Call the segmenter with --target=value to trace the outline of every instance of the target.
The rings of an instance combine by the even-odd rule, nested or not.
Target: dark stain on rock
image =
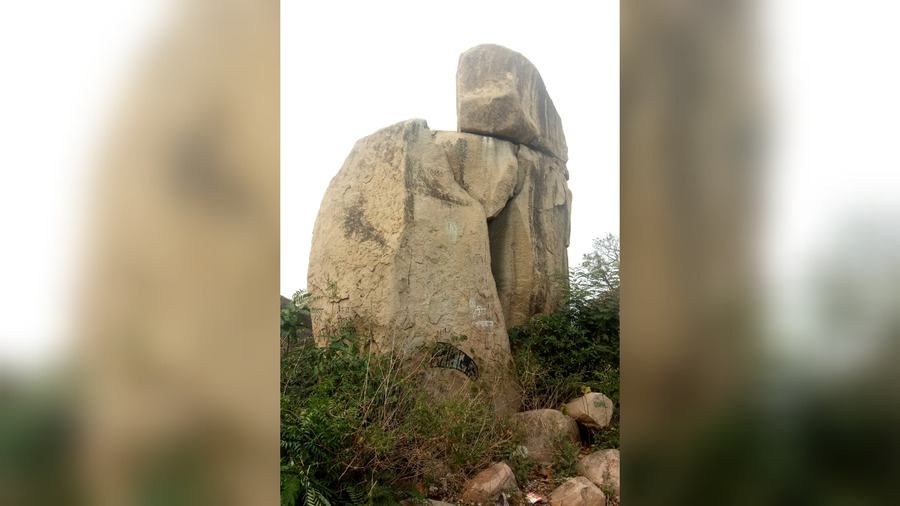
[[[406,168],[404,175],[407,187],[410,192],[407,198],[407,203],[405,212],[408,219],[412,220],[411,203],[409,200],[414,193],[427,196],[450,203],[461,206],[469,206],[470,202],[460,200],[425,180],[425,175],[422,169],[422,164],[420,160],[409,153],[407,153],[405,158]]]
[[[364,201],[348,209],[344,221],[344,227],[345,237],[349,239],[356,239],[361,242],[368,241],[373,241],[383,248],[386,244],[385,239],[373,224],[370,223],[366,218],[363,211],[364,205]]]
[[[458,183],[465,188],[468,187],[464,184],[465,178],[465,167],[467,159],[467,139],[461,137],[456,144],[457,157],[457,161],[459,169],[458,179]]]

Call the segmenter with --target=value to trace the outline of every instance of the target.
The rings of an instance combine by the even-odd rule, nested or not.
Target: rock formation
[[[364,326],[376,352],[414,354],[435,343],[448,343],[432,363],[431,379],[449,394],[467,387],[470,380],[480,378],[501,387],[494,404],[502,411],[513,412],[519,404],[510,379],[510,355],[506,329],[553,310],[561,300],[559,283],[566,283],[571,194],[567,186],[567,150],[560,120],[536,68],[521,55],[496,45],[483,45],[465,52],[459,60],[457,97],[460,132],[431,131],[424,120],[408,120],[383,129],[358,141],[326,192],[314,227],[307,290],[319,299],[323,310],[312,317],[315,336],[328,335],[345,318]]]

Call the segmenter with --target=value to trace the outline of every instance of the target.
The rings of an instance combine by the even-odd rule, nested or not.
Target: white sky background
[[[63,354],[64,339],[81,235],[85,231],[82,220],[90,177],[120,102],[149,44],[153,43],[166,17],[168,3],[160,0],[91,0],[61,1],[0,1],[0,231],[0,370],[23,364],[40,364]]]
[[[619,231],[619,2],[603,0],[595,2],[509,2],[463,1],[438,3],[420,2],[283,2],[281,14],[282,37],[281,224],[281,294],[288,296],[305,286],[313,225],[329,181],[337,173],[356,141],[382,128],[413,117],[425,119],[432,130],[457,130],[455,77],[460,53],[482,43],[499,44],[522,54],[537,67],[562,120],[569,151],[570,188],[573,193],[572,230],[569,252],[570,264],[575,266],[591,248],[591,239]]]
[[[769,65],[773,117],[771,123],[772,156],[766,173],[768,197],[762,204],[763,217],[768,229],[760,250],[766,265],[767,309],[774,332],[770,337],[774,350],[816,367],[831,367],[850,354],[846,348],[823,342],[835,322],[816,313],[811,305],[822,295],[808,283],[836,268],[857,278],[859,292],[881,305],[889,302],[883,294],[896,292],[898,287],[886,286],[889,264],[863,265],[892,254],[888,251],[870,251],[872,242],[865,246],[854,245],[849,235],[861,222],[884,231],[900,229],[900,151],[898,147],[900,108],[900,33],[895,25],[900,16],[900,3],[872,1],[851,3],[804,0],[766,0],[762,3],[764,33],[763,57]],[[839,252],[854,252],[841,266],[816,263]],[[881,284],[867,272],[866,268],[883,269]],[[855,332],[846,338],[859,343],[862,332]],[[890,244],[890,237],[876,244]]]

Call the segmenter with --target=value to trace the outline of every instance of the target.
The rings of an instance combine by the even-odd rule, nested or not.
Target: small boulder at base
[[[583,477],[577,477],[570,480],[553,490],[549,497],[549,506],[606,506],[606,498],[602,491],[587,479]]]
[[[568,440],[574,443],[580,443],[580,436],[577,425],[573,419],[557,410],[549,409],[541,409],[514,414],[513,419],[520,424],[525,434],[525,445],[531,460],[540,465],[548,465],[552,463],[553,447],[561,433],[565,433]]]
[[[465,485],[461,500],[471,502],[493,503],[503,492],[517,492],[519,491],[513,471],[506,463],[497,463],[479,473]]]
[[[613,414],[614,408],[614,403],[602,393],[595,393],[591,392],[566,404],[568,410],[568,414],[578,422],[588,427],[595,428],[602,428],[609,424]]]
[[[565,163],[568,159],[567,146],[561,120],[536,67],[521,54],[499,45],[485,44],[471,48],[460,56],[457,74],[457,114],[459,131],[504,138],[533,148],[556,157]]]
[[[613,488],[618,496],[620,489],[620,453],[618,449],[607,449],[596,452],[590,454],[581,460],[576,467],[576,473],[586,478],[598,487],[609,488]]]

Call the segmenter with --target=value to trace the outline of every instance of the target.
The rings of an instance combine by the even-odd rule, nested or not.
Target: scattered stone
[[[606,506],[606,498],[602,491],[587,479],[583,477],[577,477],[570,480],[553,490],[549,497],[549,506]]]
[[[553,445],[560,436],[563,431],[570,442],[580,443],[580,436],[577,425],[573,419],[556,410],[550,409],[541,409],[514,414],[513,419],[521,425],[525,433],[525,445],[532,461],[541,465],[548,465],[552,463]]]
[[[614,411],[614,403],[602,393],[591,392],[566,404],[568,410],[568,414],[578,422],[588,427],[595,428],[602,428],[609,424]]]
[[[460,56],[457,74],[457,104],[458,126],[459,131],[499,137],[523,144],[556,157],[565,162],[568,158],[566,142],[561,120],[538,71],[532,63],[519,53],[498,45],[484,44],[470,49]]]
[[[506,463],[497,463],[479,473],[465,485],[463,493],[460,498],[464,501],[475,502],[492,503],[505,492],[517,492],[519,491],[513,471]]]
[[[620,453],[618,449],[607,449],[592,453],[583,458],[578,464],[576,468],[576,473],[586,478],[598,487],[607,488],[613,488],[617,496],[620,494]]]

